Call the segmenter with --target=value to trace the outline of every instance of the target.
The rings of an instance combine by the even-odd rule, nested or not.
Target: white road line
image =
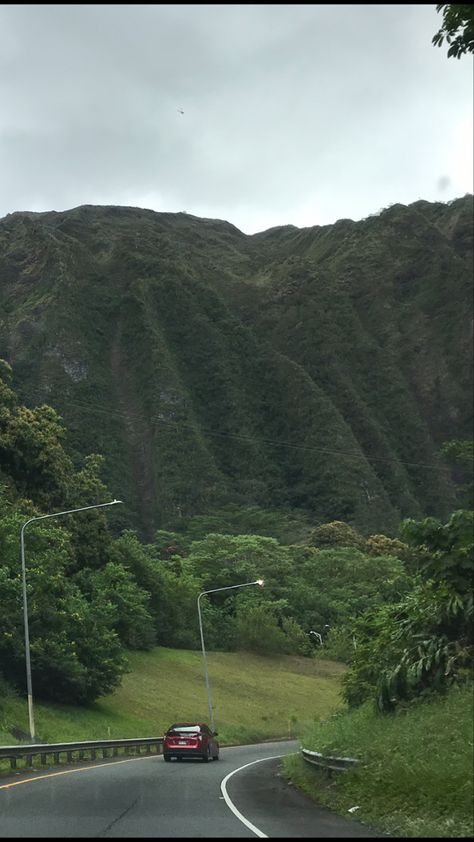
[[[276,759],[287,755],[278,755],[275,756],[264,758],[245,764],[227,775],[223,780],[221,784],[221,791],[228,807],[241,822],[250,830],[256,834],[259,838],[268,838],[267,834],[264,833],[243,816],[233,803],[228,794],[226,788],[226,782],[235,774],[243,769],[260,762],[271,759]]]

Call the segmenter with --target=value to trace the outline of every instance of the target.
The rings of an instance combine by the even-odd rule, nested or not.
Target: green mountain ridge
[[[472,436],[472,195],[447,204],[419,201],[409,206],[395,205],[363,221],[340,220],[333,225],[301,229],[284,225],[250,236],[224,221],[131,208],[83,206],[65,212],[14,213],[0,220],[0,355],[12,365],[15,388],[26,405],[51,404],[61,414],[68,430],[69,449],[78,460],[91,451],[106,455],[105,480],[114,495],[127,501],[127,521],[149,539],[157,529],[184,515],[209,512],[229,502],[308,511],[313,521],[345,520],[365,532],[395,533],[401,517],[444,516],[455,507],[455,491],[448,468],[437,454],[442,441]]]

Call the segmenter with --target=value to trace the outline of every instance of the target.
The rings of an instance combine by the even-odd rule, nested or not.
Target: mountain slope
[[[341,518],[369,531],[395,531],[400,516],[445,515],[455,503],[449,475],[436,453],[442,440],[470,437],[472,365],[470,353],[472,252],[472,196],[447,205],[419,202],[407,207],[398,205],[359,223],[343,220],[332,226],[299,229],[287,226],[248,237],[226,222],[127,208],[85,206],[61,213],[15,213],[0,220],[0,353],[13,367],[15,384],[25,404],[51,403],[62,414],[69,431],[70,447],[74,453],[101,452],[108,458],[106,480],[113,494],[126,500],[130,521],[147,537],[174,518],[214,508],[230,501],[306,509],[318,522]]]

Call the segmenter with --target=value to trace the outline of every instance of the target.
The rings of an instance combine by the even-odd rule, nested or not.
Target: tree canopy
[[[443,12],[443,23],[439,30],[434,36],[432,40],[433,44],[441,47],[445,39],[449,46],[447,56],[459,58],[463,55],[469,52],[474,52],[474,8],[472,4],[447,4],[441,3],[436,6],[438,12]]]

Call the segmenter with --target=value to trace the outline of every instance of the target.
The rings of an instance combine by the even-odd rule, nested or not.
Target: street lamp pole
[[[24,540],[24,529],[32,522],[86,510],[104,507],[122,503],[124,501],[116,500],[106,503],[93,505],[32,518],[25,522],[21,528],[20,539],[22,574],[23,609],[24,619],[25,654],[26,658],[26,671],[28,704],[29,726],[31,739],[35,740],[35,730],[33,710],[32,682],[31,673],[30,645],[29,636],[27,598],[26,575],[25,553]]]
[[[211,731],[215,731],[214,723],[214,719],[210,687],[208,673],[207,659],[204,641],[200,604],[200,600],[202,596],[215,592],[256,585],[261,587],[265,584],[263,579],[259,579],[255,581],[221,588],[217,588],[201,592],[198,596],[197,603],[199,622],[201,642],[203,658],[205,678],[208,700],[208,705]]]

